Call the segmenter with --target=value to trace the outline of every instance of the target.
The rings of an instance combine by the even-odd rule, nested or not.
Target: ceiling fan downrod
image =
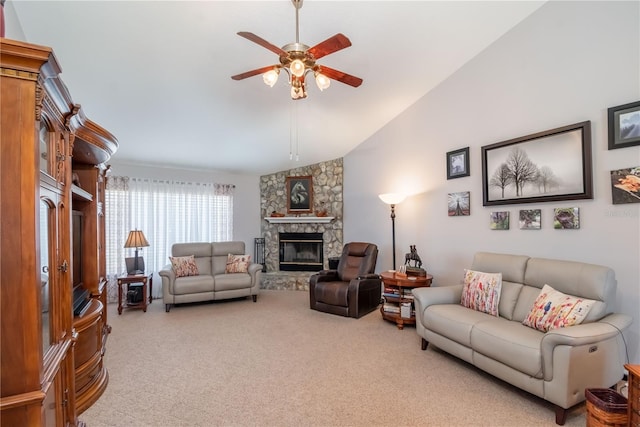
[[[302,4],[303,0],[292,0],[292,2],[295,8],[296,12],[296,44],[299,44],[299,10],[302,6]]]

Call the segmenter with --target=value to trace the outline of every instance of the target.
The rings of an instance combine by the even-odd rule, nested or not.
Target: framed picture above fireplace
[[[313,204],[313,193],[312,176],[291,176],[286,178],[287,202],[287,212],[296,214],[299,213],[308,213],[312,212]]]

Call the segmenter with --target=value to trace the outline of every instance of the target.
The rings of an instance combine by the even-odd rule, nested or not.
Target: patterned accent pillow
[[[488,273],[465,269],[464,280],[464,285],[461,300],[461,304],[465,307],[495,316],[499,316],[498,310],[502,281],[502,273]]]
[[[176,275],[176,277],[193,276],[200,275],[193,255],[190,256],[176,257],[169,257],[172,265],[172,268]]]
[[[522,323],[527,326],[543,332],[553,329],[562,328],[579,324],[584,320],[593,305],[596,301],[572,296],[560,292],[545,284],[535,301],[528,315]]]
[[[228,254],[225,273],[248,273],[248,267],[251,261],[251,255],[238,255]]]

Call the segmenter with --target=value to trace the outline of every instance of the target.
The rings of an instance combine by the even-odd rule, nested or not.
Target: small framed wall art
[[[312,211],[313,203],[313,193],[312,176],[290,176],[286,178],[287,202],[287,212],[296,214],[303,213],[309,213]]]
[[[608,108],[608,150],[640,145],[640,101],[635,102],[614,107]]]
[[[541,209],[529,209],[527,210],[519,210],[519,228],[523,230],[537,230],[541,229]]]
[[[470,216],[470,192],[465,192],[448,193],[448,216]]]
[[[490,218],[490,230],[509,230],[509,218],[510,216],[508,211],[500,211],[498,212],[492,212]]]
[[[575,207],[568,208],[554,208],[554,229],[580,229],[580,221],[579,208]]]
[[[470,168],[469,151],[469,147],[449,152],[446,153],[447,169],[447,179],[451,179],[458,178],[470,175]]]
[[[612,204],[640,203],[640,166],[632,168],[628,168],[619,170],[611,171],[612,197]]]

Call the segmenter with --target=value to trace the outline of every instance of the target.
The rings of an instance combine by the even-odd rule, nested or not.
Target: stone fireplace
[[[342,223],[343,205],[342,195],[343,175],[343,161],[339,159],[293,169],[269,175],[261,176],[260,183],[262,225],[260,237],[264,238],[264,248],[266,273],[263,273],[261,287],[265,289],[291,289],[308,290],[308,277],[315,271],[328,268],[328,257],[340,257],[343,245]],[[308,267],[282,268],[280,261],[280,233],[291,233],[318,234],[322,236],[321,261],[322,267],[314,265],[314,270],[309,270]],[[287,212],[286,178],[290,176],[311,176],[313,187],[313,208],[310,214],[292,214]],[[325,210],[328,217],[316,216],[318,210]],[[272,216],[273,212],[284,214],[284,217]],[[305,249],[304,257],[309,257],[309,251]],[[320,247],[313,250],[318,252]]]

